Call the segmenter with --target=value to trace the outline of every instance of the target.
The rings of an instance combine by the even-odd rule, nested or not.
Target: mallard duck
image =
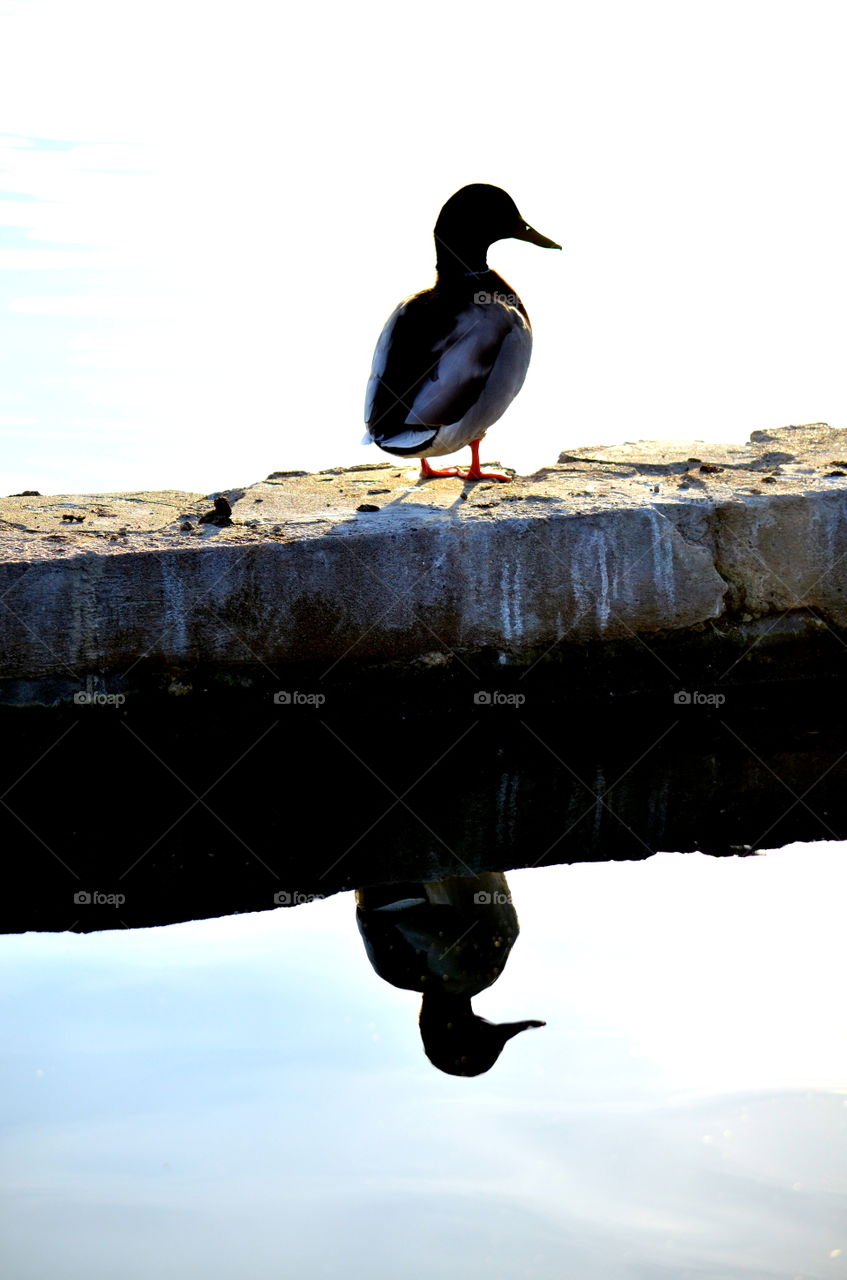
[[[367,430],[363,443],[373,443],[394,456],[420,458],[422,477],[458,476],[469,480],[511,480],[507,473],[481,470],[478,447],[488,428],[501,417],[522,387],[531,357],[532,333],[527,311],[512,287],[486,265],[490,244],[510,237],[555,250],[562,247],[533,229],[520,214],[513,199],[502,189],[488,184],[471,184],[458,190],[441,209],[434,232],[437,254],[435,285],[402,301],[386,322],[376,347],[366,397],[365,417]],[[453,453],[469,444],[473,455],[470,468],[433,469],[427,459]]]
[[[436,882],[376,886],[356,891],[357,921],[371,963],[378,975],[396,987],[422,992],[419,1026],[425,1053],[434,1066],[451,1075],[474,1076],[490,1070],[509,1040],[526,1029],[542,1027],[546,1023],[536,1019],[496,1024],[474,1013],[470,999],[494,983],[502,971],[520,928],[504,874],[498,872],[472,877],[455,877]]]

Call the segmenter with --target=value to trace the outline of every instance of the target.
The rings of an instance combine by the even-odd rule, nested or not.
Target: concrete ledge
[[[847,432],[818,424],[755,432],[746,446],[640,444],[565,452],[554,466],[505,486],[448,479],[419,483],[412,469],[390,463],[312,474],[276,472],[263,482],[225,493],[232,505],[231,526],[198,523],[211,499],[191,493],[11,497],[0,501],[0,594],[3,640],[0,674],[9,701],[50,701],[78,689],[145,688],[151,681],[185,692],[199,673],[270,673],[308,662],[325,678],[397,661],[418,671],[459,670],[484,653],[502,666],[526,667],[577,646],[681,643],[706,627],[734,635],[736,647],[763,633],[798,644],[822,629],[839,641],[847,629]]]

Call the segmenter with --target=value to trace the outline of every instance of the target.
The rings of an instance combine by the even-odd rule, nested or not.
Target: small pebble
[[[355,509],[360,512],[376,512],[380,510],[379,506],[373,504],[363,503]]]

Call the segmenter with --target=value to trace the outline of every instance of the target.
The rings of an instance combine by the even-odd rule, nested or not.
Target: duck
[[[422,478],[454,476],[467,480],[512,480],[510,473],[481,470],[479,447],[489,427],[501,417],[523,386],[531,355],[532,331],[526,308],[509,284],[487,265],[488,249],[496,242],[510,237],[553,250],[562,246],[538,232],[523,218],[510,194],[498,187],[481,182],[462,187],[443,205],[435,225],[436,279],[434,286],[403,299],[389,317],[376,344],[366,396],[364,444],[374,443],[391,455],[420,459]],[[471,467],[433,468],[427,459],[453,453],[467,446],[471,449]]]
[[[504,874],[485,873],[477,876],[448,878],[442,881],[371,886],[356,891],[357,922],[371,966],[382,979],[399,988],[422,993],[418,1027],[426,1057],[439,1071],[458,1076],[477,1076],[491,1069],[508,1041],[527,1029],[544,1027],[545,1023],[537,1018],[496,1024],[474,1013],[471,999],[493,984],[501,974],[519,932],[518,919]]]

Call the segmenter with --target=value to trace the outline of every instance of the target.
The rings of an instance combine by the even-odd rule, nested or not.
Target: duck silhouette
[[[490,244],[509,237],[554,250],[562,247],[530,227],[507,192],[491,184],[477,183],[460,188],[442,207],[434,231],[437,255],[435,285],[403,300],[389,317],[377,342],[366,396],[365,417],[367,430],[363,443],[374,443],[392,455],[421,459],[421,477],[459,476],[464,479],[511,480],[508,473],[480,470],[479,445],[489,427],[502,416],[523,385],[531,356],[532,332],[526,308],[508,283],[488,267],[487,255]],[[426,459],[455,452],[468,444],[472,451],[471,467],[434,470]]]
[[[442,881],[376,886],[357,890],[357,921],[371,964],[380,977],[394,986],[423,993],[419,1023],[425,1053],[434,1066],[450,1075],[477,1076],[493,1067],[508,1040],[527,1029],[546,1025],[542,1020],[528,1020],[495,1024],[473,1013],[471,998],[494,983],[501,973],[520,930],[505,876],[501,873],[486,873],[475,877],[453,877]]]

